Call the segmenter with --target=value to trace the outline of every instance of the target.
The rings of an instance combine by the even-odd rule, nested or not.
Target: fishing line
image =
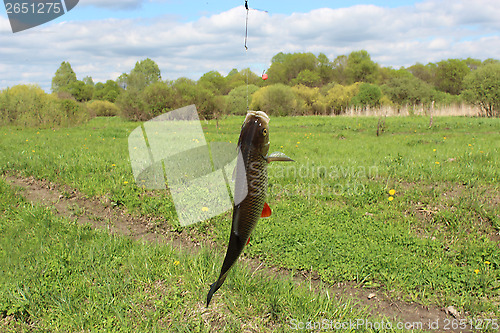
[[[246,17],[245,30],[245,43],[244,43],[246,59],[247,59],[247,65],[248,63],[248,48],[247,44],[248,34],[248,19],[249,13],[248,0],[245,0]],[[246,75],[246,97],[247,111],[249,111],[249,70],[247,70]]]
[[[247,63],[248,65],[248,47],[247,43],[248,39],[248,25],[249,11],[250,9],[248,5],[248,0],[245,0],[245,1],[244,5],[246,10],[245,31],[245,35],[244,44],[246,55]],[[250,66],[248,66],[246,73],[246,83],[247,97],[246,95],[247,101],[247,112],[249,109],[249,78]],[[262,11],[263,12],[268,13],[268,11],[259,9],[256,9],[252,8],[252,10]]]

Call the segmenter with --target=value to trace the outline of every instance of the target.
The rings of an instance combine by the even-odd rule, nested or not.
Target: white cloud
[[[362,49],[367,50],[375,61],[384,66],[409,66],[417,62],[426,63],[451,58],[497,58],[500,53],[499,28],[500,6],[495,5],[496,0],[461,1],[443,0],[427,0],[416,5],[396,8],[385,8],[368,5],[362,5],[339,9],[321,8],[307,13],[281,14],[273,15],[258,11],[251,11],[249,18],[249,51],[244,50],[245,11],[242,6],[214,15],[201,18],[194,22],[177,22],[170,17],[160,16],[152,20],[140,19],[113,19],[89,21],[74,21],[46,25],[12,35],[7,19],[0,17],[0,85],[0,89],[26,81],[38,83],[48,91],[51,79],[62,61],[69,61],[80,79],[86,76],[92,76],[96,82],[115,78],[121,73],[130,71],[136,62],[147,57],[156,61],[160,67],[163,79],[173,79],[184,76],[196,79],[205,72],[215,70],[226,73],[233,68],[244,68],[250,66],[257,73],[268,67],[272,56],[279,52],[324,52],[331,60],[339,55]],[[145,0],[127,0],[120,5],[140,6]],[[98,1],[103,6],[112,5],[112,1]],[[81,0],[82,4],[94,4],[93,0]]]
[[[79,0],[79,6],[92,6],[100,8],[112,9],[117,10],[132,10],[141,7],[144,0],[122,0],[118,1],[112,0]]]

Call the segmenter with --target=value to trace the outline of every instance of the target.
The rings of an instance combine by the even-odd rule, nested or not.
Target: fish
[[[215,292],[221,287],[230,271],[250,239],[250,235],[260,217],[268,217],[272,214],[269,205],[265,202],[268,184],[267,165],[273,161],[294,161],[281,152],[275,152],[269,155],[269,123],[270,119],[264,111],[248,111],[241,130],[237,146],[238,154],[234,178],[235,179],[234,200],[231,231],[226,255],[217,281],[212,284],[208,293],[206,306],[208,307]]]

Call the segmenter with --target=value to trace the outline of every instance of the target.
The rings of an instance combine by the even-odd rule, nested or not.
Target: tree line
[[[479,60],[470,58],[464,59],[449,59],[434,63],[423,64],[419,63],[406,68],[383,67],[373,61],[367,51],[362,50],[339,56],[332,60],[322,53],[317,56],[311,53],[279,53],[274,56],[266,73],[267,80],[248,69],[233,69],[225,76],[216,71],[207,72],[196,81],[186,78],[174,80],[163,80],[158,65],[149,58],[137,62],[129,73],[124,73],[115,80],[95,83],[90,76],[79,80],[68,62],[62,62],[52,79],[52,94],[45,96],[37,86],[17,86],[0,91],[0,119],[2,123],[17,123],[27,125],[31,122],[45,124],[44,119],[56,109],[60,111],[58,115],[61,124],[78,114],[77,122],[93,116],[120,115],[127,119],[141,121],[189,104],[195,104],[202,117],[211,118],[226,114],[244,115],[247,109],[262,110],[272,115],[340,115],[350,108],[419,106],[460,104],[467,103],[479,106],[484,117],[500,116],[500,61],[495,59]],[[38,110],[34,120],[26,121],[34,109]]]

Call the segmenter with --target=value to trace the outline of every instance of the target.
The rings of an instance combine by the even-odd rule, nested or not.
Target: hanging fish
[[[221,286],[225,280],[229,271],[236,261],[245,246],[249,241],[251,233],[260,217],[270,217],[271,209],[265,201],[268,180],[267,169],[267,164],[273,161],[294,161],[282,153],[273,153],[268,156],[269,144],[268,124],[270,119],[264,111],[248,111],[247,115],[243,124],[238,143],[238,158],[235,173],[235,187],[232,225],[228,248],[219,277],[216,282],[212,284],[207,296],[207,308],[213,295]]]

